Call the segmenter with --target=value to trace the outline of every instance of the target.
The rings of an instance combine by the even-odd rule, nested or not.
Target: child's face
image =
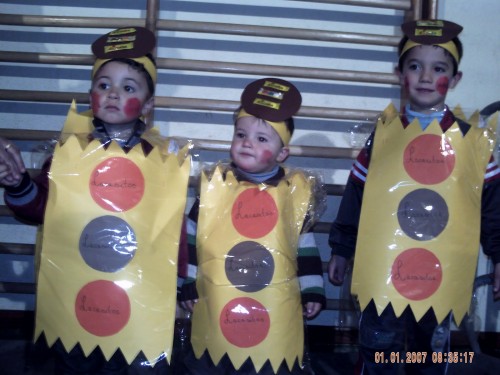
[[[428,113],[438,110],[443,110],[445,106],[445,101],[448,90],[454,88],[460,80],[462,74],[459,72],[453,77],[453,58],[440,47],[428,45],[420,45],[409,50],[403,65],[402,70],[399,74],[401,84],[407,93],[411,109],[423,113]]]
[[[153,107],[153,100],[149,92],[146,77],[123,62],[110,61],[102,66],[93,79],[90,95],[90,103],[94,116],[109,124],[128,124],[133,122],[142,115],[146,115]]]
[[[245,116],[237,120],[231,146],[230,154],[233,162],[242,170],[249,173],[263,173],[272,171],[275,166],[285,160],[289,153],[288,148],[284,147],[278,133],[268,124],[264,120],[251,116]]]

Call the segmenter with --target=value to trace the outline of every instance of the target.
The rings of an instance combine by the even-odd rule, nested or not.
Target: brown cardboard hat
[[[455,23],[444,20],[419,20],[415,21],[410,21],[402,24],[401,28],[405,36],[414,42],[425,45],[431,45],[442,44],[450,41],[454,38],[458,36],[463,29],[463,27]]]
[[[92,51],[95,56],[100,59],[129,58],[136,58],[144,56],[149,53],[152,52],[156,44],[156,37],[150,30],[143,27],[126,27],[114,30],[98,38],[92,45]]]
[[[241,97],[241,103],[244,110],[248,113],[264,120],[275,122],[283,121],[288,119],[297,113],[301,106],[302,98],[298,89],[292,84],[286,80],[275,78],[264,78],[252,82],[246,86]]]

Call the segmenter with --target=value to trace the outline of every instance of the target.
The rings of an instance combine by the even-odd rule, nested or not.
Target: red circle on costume
[[[275,226],[279,218],[276,204],[273,198],[267,191],[256,188],[252,188],[244,191],[236,198],[232,208],[232,222],[235,229],[242,235],[249,238],[259,238],[268,234]]]
[[[115,212],[127,211],[137,205],[141,200],[144,194],[145,184],[144,177],[139,167],[133,162],[128,159],[120,157],[114,157],[105,160],[96,167],[91,176],[89,183],[90,194],[95,202],[104,209]]]
[[[78,293],[75,303],[75,313],[78,321],[83,328],[88,332],[96,336],[110,336],[115,334],[122,330],[129,320],[131,311],[130,302],[127,293],[119,286],[113,282],[105,280],[98,280],[86,284]]]
[[[444,136],[440,136],[432,134],[425,134],[419,136],[408,144],[404,152],[403,164],[406,171],[413,179],[419,183],[429,185],[440,183],[450,176],[455,166],[455,152]]]
[[[257,301],[251,298],[241,297],[232,300],[224,307],[220,315],[220,324],[221,330],[225,338],[232,344],[241,348],[246,348],[255,346],[262,342],[267,337],[270,326],[270,319],[267,309]]]
[[[417,301],[425,299],[433,295],[440,285],[442,280],[442,268],[438,258],[430,251],[422,248],[412,248],[403,252],[397,257],[392,266],[391,276],[392,282],[397,291],[403,296],[408,299]]]

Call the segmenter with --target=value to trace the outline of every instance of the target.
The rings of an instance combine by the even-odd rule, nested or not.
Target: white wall
[[[458,23],[465,28],[460,35],[464,47],[464,55],[460,69],[463,73],[463,78],[457,87],[449,95],[449,102],[452,106],[459,104],[465,109],[471,110],[480,109],[489,104],[500,99],[500,29],[499,25],[500,17],[500,1],[496,0],[440,0],[438,8],[438,17]]]

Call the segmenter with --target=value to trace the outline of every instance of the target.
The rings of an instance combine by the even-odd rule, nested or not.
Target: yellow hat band
[[[284,146],[288,146],[289,143],[291,139],[291,135],[290,132],[287,127],[285,121],[278,122],[274,122],[263,119],[261,120],[263,120],[271,126],[278,134],[284,145]],[[244,117],[250,116],[257,117],[253,115],[248,113],[242,108],[239,112],[237,116],[237,119]]]
[[[460,58],[458,50],[454,42],[450,41],[448,41],[448,42],[440,44],[431,44],[437,46],[438,46],[444,49],[450,53],[458,64],[460,62]],[[400,57],[406,52],[412,48],[418,46],[423,45],[425,44],[415,42],[409,39],[405,44],[401,52]]]
[[[152,61],[148,57],[144,56],[140,57],[134,58],[126,58],[132,60],[133,60],[143,65],[145,69],[148,73],[152,79],[153,83],[156,84],[157,78],[157,72],[156,67]],[[97,58],[95,62],[93,67],[92,74],[92,79],[96,73],[103,64],[113,59],[101,59]]]

